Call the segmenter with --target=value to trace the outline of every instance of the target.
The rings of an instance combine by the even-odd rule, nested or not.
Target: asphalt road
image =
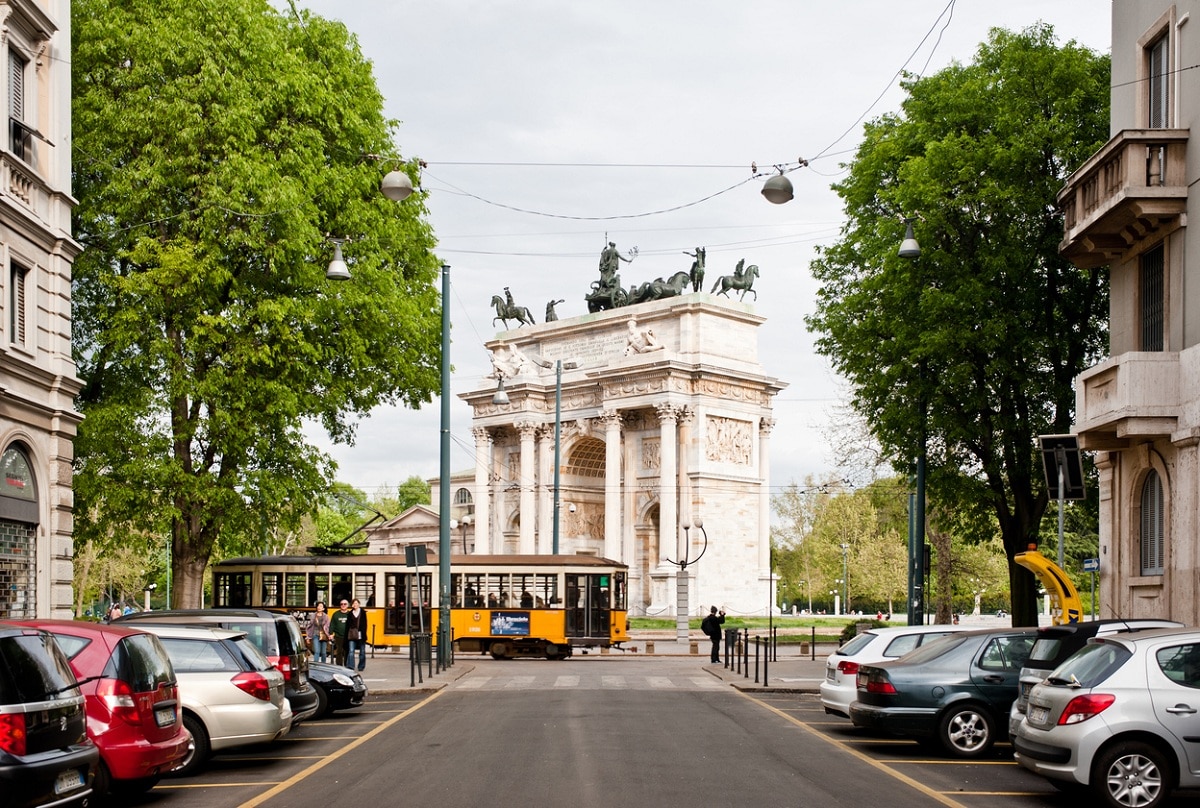
[[[168,808],[299,807],[456,806],[490,808],[560,806],[816,806],[838,808],[941,806],[948,808],[1065,808],[1072,803],[1043,781],[1016,766],[1005,743],[988,760],[966,763],[934,757],[913,742],[865,735],[844,720],[825,716],[814,694],[789,690],[744,692],[706,668],[707,660],[685,657],[589,658],[559,662],[539,660],[481,661],[437,691],[398,691],[373,695],[363,709],[300,725],[282,743],[216,757],[207,771],[194,778],[167,779],[137,804]]]

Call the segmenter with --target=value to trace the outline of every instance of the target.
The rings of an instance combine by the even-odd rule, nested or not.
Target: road
[[[439,692],[372,696],[364,709],[301,725],[285,740],[270,747],[215,758],[209,770],[197,777],[165,780],[138,804],[168,808],[285,807],[416,805],[450,808],[644,805],[666,808],[689,806],[877,806],[886,801],[887,808],[1019,808],[1073,804],[1042,780],[1017,768],[1005,743],[987,760],[967,763],[932,757],[913,742],[863,736],[844,720],[825,716],[814,695],[797,693],[742,693],[717,680],[692,658],[612,660],[595,657],[558,662],[540,660],[480,661],[470,673]]]

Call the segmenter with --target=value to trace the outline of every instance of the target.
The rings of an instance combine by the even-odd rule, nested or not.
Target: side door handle
[[[1172,707],[1165,708],[1165,711],[1171,714],[1180,714],[1187,715],[1194,714],[1198,711],[1189,705],[1183,704],[1179,704]]]
[[[983,681],[990,684],[999,684],[1005,682],[1005,677],[1001,675],[991,674],[993,675],[987,675],[983,677]]]

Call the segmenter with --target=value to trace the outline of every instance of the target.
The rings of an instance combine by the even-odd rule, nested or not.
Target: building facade
[[[1092,452],[1099,472],[1101,616],[1172,618],[1192,625],[1200,621],[1200,540],[1200,293],[1200,232],[1187,227],[1190,208],[1200,209],[1200,149],[1190,146],[1190,128],[1200,122],[1200,78],[1193,69],[1200,61],[1200,19],[1189,25],[1192,13],[1200,16],[1200,1],[1114,0],[1112,7],[1111,133],[1109,142],[1072,175],[1059,198],[1065,217],[1065,234],[1059,250],[1086,272],[1108,267],[1110,279],[1110,356],[1077,378],[1076,431],[1083,449]]]
[[[700,292],[507,331],[485,345],[493,356],[494,372],[464,397],[472,407],[476,455],[470,530],[474,553],[587,553],[626,563],[630,566],[629,601],[631,614],[665,616],[718,604],[732,613],[765,614],[774,598],[769,549],[769,450],[773,398],[785,385],[765,374],[757,358],[757,330],[762,321],[748,305]],[[497,388],[502,380],[504,394],[497,403]]]

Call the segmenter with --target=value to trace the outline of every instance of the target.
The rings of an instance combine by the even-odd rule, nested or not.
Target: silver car
[[[288,734],[292,724],[292,712],[284,693],[283,675],[271,664],[245,633],[212,627],[146,623],[141,627],[157,636],[166,650],[177,676],[184,724],[194,739],[189,753],[175,773],[184,775],[196,773],[214,752],[249,745],[271,742]]]
[[[857,696],[857,674],[860,666],[898,658],[920,646],[949,634],[967,630],[966,626],[950,625],[916,625],[871,628],[849,640],[827,658],[825,678],[820,687],[820,699],[826,713],[849,718],[849,707]]]
[[[1026,713],[1012,740],[1019,765],[1046,777],[1063,790],[1089,788],[1103,804],[1115,808],[1156,808],[1175,788],[1200,788],[1200,746],[1194,740],[1200,736],[1200,628],[1182,629],[1160,629],[1095,638],[1030,691]]]

